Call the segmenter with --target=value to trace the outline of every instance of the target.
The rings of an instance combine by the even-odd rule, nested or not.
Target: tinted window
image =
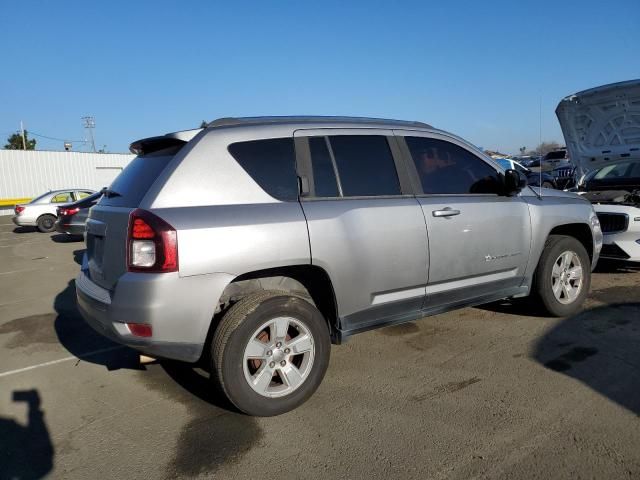
[[[344,196],[366,196],[397,195],[401,193],[394,161],[385,136],[363,135],[359,136],[329,136]]]
[[[295,168],[295,153],[293,139],[288,138],[270,139],[236,143],[229,146],[229,152],[244,169],[268,194],[280,200],[296,200],[298,196],[298,186]]]
[[[554,151],[546,154],[545,159],[546,160],[551,160],[562,159],[566,158],[566,151]]]
[[[309,144],[312,162],[314,187],[315,187],[315,196],[320,197],[335,197],[339,195],[333,164],[327,146],[325,137],[313,137],[309,139]]]
[[[604,179],[611,179],[625,177],[630,169],[632,163],[628,162],[623,162],[625,163],[620,163],[606,166],[598,171],[593,178],[597,180]]]
[[[151,186],[173,158],[178,149],[176,148],[170,148],[142,156],[139,156],[133,159],[121,172],[110,185],[109,190],[115,194],[103,197],[100,201],[101,205],[132,207],[137,207]]]
[[[464,148],[445,141],[419,137],[405,137],[421,181],[425,194],[467,194],[498,193],[500,189],[500,182],[497,172],[484,161]]]

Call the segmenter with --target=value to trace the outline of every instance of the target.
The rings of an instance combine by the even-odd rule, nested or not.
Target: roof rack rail
[[[378,124],[382,124],[402,126],[409,126],[425,128],[433,128],[432,126],[423,122],[398,120],[378,118],[339,116],[263,116],[261,117],[225,117],[217,119],[207,124],[207,127],[220,127],[244,125],[276,124],[295,123],[334,123],[338,122],[345,123]]]

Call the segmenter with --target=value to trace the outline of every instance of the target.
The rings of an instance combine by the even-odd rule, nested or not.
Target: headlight
[[[597,253],[599,253],[602,247],[603,241],[603,235],[600,224],[599,220],[595,211],[593,209],[589,219],[589,220],[593,234],[594,242],[594,248]]]
[[[577,183],[578,186],[582,186],[584,183],[584,179],[585,181],[586,174],[583,174],[579,179]]]

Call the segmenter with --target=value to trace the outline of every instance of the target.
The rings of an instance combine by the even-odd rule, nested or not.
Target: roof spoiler
[[[199,128],[198,129],[194,129],[169,133],[161,136],[150,137],[138,140],[131,143],[129,149],[132,153],[141,156],[175,146],[182,146],[187,143],[201,131],[204,129]]]

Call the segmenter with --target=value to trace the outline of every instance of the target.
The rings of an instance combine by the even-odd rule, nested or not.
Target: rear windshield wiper
[[[101,191],[105,197],[110,198],[123,196],[120,193],[109,189],[105,187]]]

